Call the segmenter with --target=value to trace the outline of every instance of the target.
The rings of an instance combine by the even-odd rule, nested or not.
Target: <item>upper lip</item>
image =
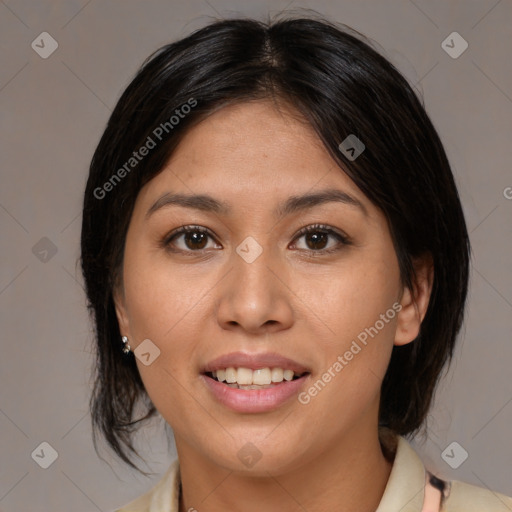
[[[303,365],[293,360],[276,353],[269,352],[253,354],[242,352],[234,352],[222,355],[207,363],[203,369],[203,373],[212,372],[221,369],[225,369],[230,367],[239,368],[241,367],[255,370],[263,368],[279,368],[292,370],[296,373],[310,373],[310,369]]]

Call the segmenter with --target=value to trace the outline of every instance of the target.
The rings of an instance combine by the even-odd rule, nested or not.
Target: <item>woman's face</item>
[[[359,436],[376,435],[380,389],[394,343],[411,341],[417,333],[414,326],[399,323],[409,307],[404,302],[397,260],[386,219],[332,160],[311,128],[264,100],[223,108],[195,127],[185,137],[162,172],[144,186],[137,198],[126,239],[121,287],[115,301],[122,334],[128,336],[133,350],[146,340],[137,353],[137,365],[150,399],[173,429],[178,451],[231,470],[276,474],[309,461]],[[246,382],[284,381],[247,390],[221,383],[205,372],[228,369],[224,378]],[[290,373],[282,370],[291,370],[303,377],[289,382]],[[182,226],[190,226],[190,233],[172,233]],[[300,235],[301,229],[310,227],[312,232]],[[172,201],[178,193],[182,201]]]

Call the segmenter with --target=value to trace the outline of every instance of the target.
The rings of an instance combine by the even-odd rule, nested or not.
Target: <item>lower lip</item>
[[[279,407],[292,397],[298,394],[300,390],[304,385],[306,380],[309,376],[308,374],[291,381],[284,381],[269,388],[250,390],[246,390],[233,388],[203,374],[200,376],[218,401],[227,407],[238,412],[245,413],[258,413],[271,411]]]

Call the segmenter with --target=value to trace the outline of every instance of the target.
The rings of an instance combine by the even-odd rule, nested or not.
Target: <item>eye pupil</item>
[[[312,244],[307,242],[308,247],[311,249],[323,249],[325,246],[328,238],[328,234],[316,231],[306,235],[306,240],[312,242]]]
[[[206,245],[207,237],[206,233],[201,233],[197,231],[185,233],[185,239],[186,243],[189,248],[198,249],[202,249]],[[191,243],[193,247],[190,247],[189,242]],[[200,244],[198,245],[195,244]]]

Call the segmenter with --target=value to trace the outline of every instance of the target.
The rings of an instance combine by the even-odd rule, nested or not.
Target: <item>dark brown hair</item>
[[[380,424],[403,436],[417,431],[426,417],[441,370],[452,355],[456,337],[461,326],[467,290],[470,247],[460,200],[444,148],[421,102],[403,76],[358,33],[320,19],[294,18],[265,23],[248,19],[234,19],[215,22],[172,44],[166,45],[150,56],[119,99],[92,159],[84,200],[81,242],[81,261],[89,304],[95,323],[97,365],[91,405],[94,430],[102,433],[111,447],[123,460],[134,467],[132,435],[142,421],[156,413],[143,385],[132,353],[124,357],[112,295],[122,264],[124,243],[134,204],[140,188],[160,172],[185,133],[209,114],[227,104],[266,98],[279,99],[289,104],[310,124],[340,167],[387,218],[396,251],[403,284],[410,288],[414,280],[413,259],[429,253],[434,264],[434,280],[430,303],[416,341],[394,349],[381,389]],[[365,151],[352,162],[338,147],[352,133],[365,144]],[[142,160],[128,164],[136,151],[166,122],[164,135]],[[170,121],[173,114],[192,100],[197,103],[177,123]],[[138,403],[146,407],[141,417],[133,418]]]

